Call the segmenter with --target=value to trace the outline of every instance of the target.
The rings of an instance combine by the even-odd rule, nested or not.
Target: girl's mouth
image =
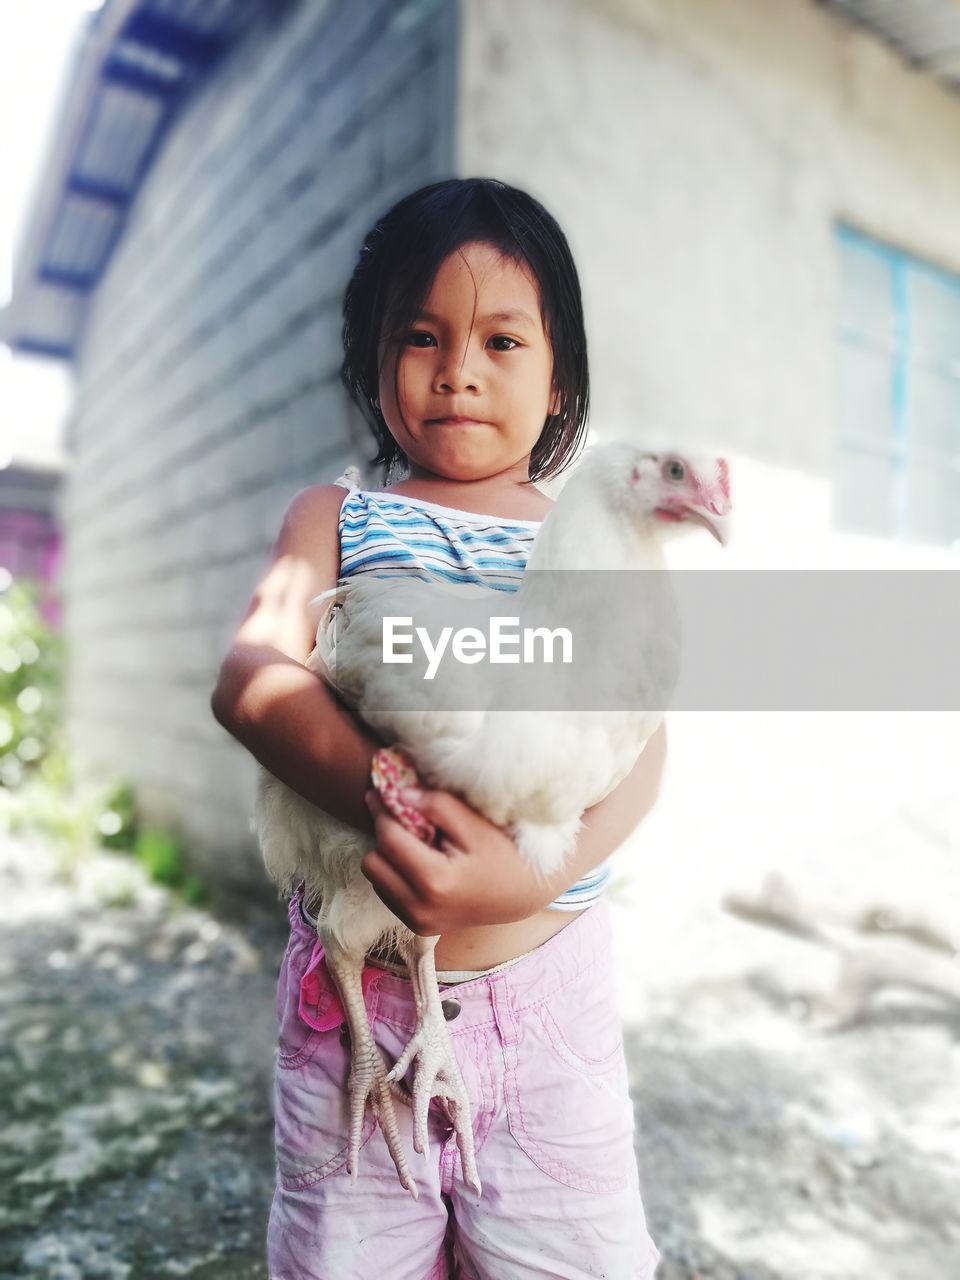
[[[457,426],[486,425],[483,421],[470,418],[457,416],[446,417],[427,420],[427,425]]]

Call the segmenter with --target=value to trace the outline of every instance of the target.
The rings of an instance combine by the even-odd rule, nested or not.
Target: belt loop
[[[521,1038],[520,1022],[514,1007],[512,995],[504,974],[498,974],[491,977],[491,991],[495,1021],[503,1045],[508,1046],[517,1045]]]

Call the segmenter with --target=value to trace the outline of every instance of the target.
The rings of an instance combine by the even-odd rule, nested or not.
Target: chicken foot
[[[413,1138],[415,1151],[424,1155],[428,1148],[428,1110],[433,1096],[442,1099],[455,1132],[465,1181],[480,1195],[481,1185],[476,1165],[470,1101],[453,1050],[442,1007],[435,966],[435,948],[439,936],[423,937],[410,933],[399,944],[410,977],[417,1015],[415,1031],[387,1077],[391,1083],[398,1082],[412,1063],[416,1063],[413,1087]],[[372,759],[371,778],[388,811],[408,830],[429,845],[434,843],[437,834],[433,825],[418,810],[402,799],[401,788],[420,785],[413,763],[400,748],[380,748]]]
[[[455,1056],[440,997],[435,964],[435,949],[438,938],[412,935],[404,948],[404,958],[409,971],[417,1013],[417,1023],[415,1031],[387,1076],[389,1082],[398,1082],[411,1064],[416,1064],[413,1085],[413,1145],[417,1153],[424,1154],[428,1147],[427,1119],[430,1102],[435,1097],[442,1099],[455,1132],[465,1182],[480,1196],[482,1188],[476,1164],[470,1100]]]
[[[323,937],[324,951],[328,969],[339,991],[351,1037],[351,1069],[348,1084],[350,1107],[347,1168],[353,1183],[357,1178],[364,1112],[368,1102],[379,1124],[402,1185],[417,1199],[418,1189],[407,1164],[400,1136],[394,1104],[395,1097],[407,1101],[401,1089],[387,1072],[383,1058],[371,1032],[362,992],[362,972],[363,958],[352,955],[332,938]]]

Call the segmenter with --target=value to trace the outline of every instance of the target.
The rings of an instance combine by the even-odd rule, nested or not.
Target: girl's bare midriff
[[[524,920],[508,924],[461,929],[441,936],[436,948],[436,966],[438,970],[477,970],[489,968],[513,959],[534,949],[572,922],[581,912],[551,910],[547,908]]]

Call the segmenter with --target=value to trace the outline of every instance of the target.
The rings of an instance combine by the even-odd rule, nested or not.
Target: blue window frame
[[[835,515],[840,527],[916,541],[960,546],[960,277],[869,237],[844,223],[835,228],[839,262],[839,429],[836,462]]]

